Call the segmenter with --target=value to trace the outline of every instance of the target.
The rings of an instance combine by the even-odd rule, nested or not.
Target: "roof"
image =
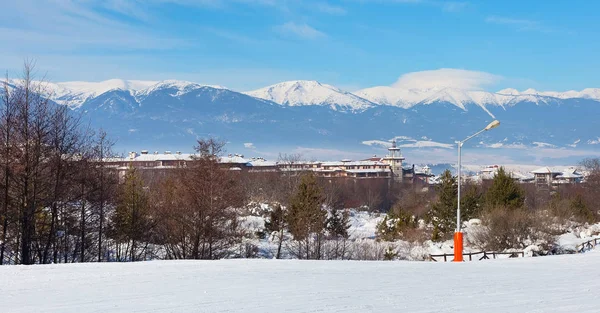
[[[219,159],[219,163],[223,163],[240,164],[248,164],[249,162],[250,161],[246,159],[239,156],[228,156],[226,157],[222,157]]]
[[[556,177],[557,178],[582,178],[585,176],[577,172],[577,170],[573,168],[567,168],[569,169],[565,169],[565,171],[561,174]]]
[[[533,175],[530,175],[526,173],[514,172],[510,172],[509,174],[511,178],[518,179],[524,181],[528,180],[532,180],[534,179]]]
[[[351,170],[346,170],[346,172],[351,173],[379,173],[388,172],[391,170],[387,169],[349,169]]]
[[[555,170],[548,167],[542,167],[540,168],[530,172],[534,174],[560,174],[563,172],[561,171]]]
[[[372,166],[386,166],[389,164],[377,161],[353,161],[351,162],[325,162],[321,163],[321,166]]]
[[[105,160],[109,162],[128,161],[140,161],[144,162],[163,161],[191,160],[194,155],[192,154],[168,154],[170,153],[164,154],[153,153],[151,154],[138,154],[133,158],[128,157],[116,158],[110,158]]]
[[[270,167],[277,166],[278,164],[278,163],[274,161],[258,160],[251,160],[248,165],[255,167]]]

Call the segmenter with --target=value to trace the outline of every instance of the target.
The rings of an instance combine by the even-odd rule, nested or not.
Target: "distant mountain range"
[[[115,79],[97,83],[83,82],[48,83],[48,96],[54,101],[84,114],[93,126],[105,128],[117,141],[117,147],[123,149],[173,149],[190,150],[197,137],[216,136],[229,141],[235,151],[244,150],[257,152],[263,148],[309,146],[317,148],[359,150],[366,145],[386,146],[391,138],[397,138],[402,148],[452,148],[455,140],[463,138],[480,129],[493,119],[499,119],[503,125],[492,132],[483,134],[473,145],[492,149],[499,148],[524,149],[534,147],[539,148],[600,150],[600,89],[560,92],[541,92],[531,89],[520,92],[513,89],[506,89],[496,92],[450,88],[404,89],[389,87],[376,87],[350,92],[314,81],[290,81],[247,92],[237,92],[221,86],[213,86],[181,81],[133,81]],[[16,86],[18,81],[10,81]]]

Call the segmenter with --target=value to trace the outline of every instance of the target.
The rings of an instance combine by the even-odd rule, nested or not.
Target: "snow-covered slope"
[[[415,106],[439,103],[450,103],[463,110],[468,110],[467,105],[472,104],[478,106],[491,115],[489,108],[495,106],[504,108],[522,103],[549,104],[556,103],[561,100],[576,99],[583,99],[600,101],[600,88],[589,88],[579,91],[572,90],[563,92],[549,91],[538,91],[532,88],[521,91],[510,88],[494,92],[439,87],[424,89],[410,89],[384,86],[380,86],[364,89],[351,93],[333,86],[313,81],[298,80],[280,83],[245,93],[253,97],[273,102],[285,106],[322,106],[341,111],[363,111],[378,105],[392,106],[407,109]],[[85,102],[100,96],[112,90],[119,90],[126,91],[138,102],[143,98],[153,93],[167,90],[171,95],[180,96],[203,87],[209,87],[217,89],[227,89],[221,86],[207,85],[191,82],[174,80],[152,81],[111,79],[100,82],[87,82],[79,81],[52,83],[46,83],[45,87],[52,100],[58,103],[68,105],[73,108],[78,108]],[[11,84],[18,85],[19,80],[10,80]]]
[[[549,91],[538,91],[534,89],[530,88],[522,92],[519,92],[513,89],[512,90],[512,95],[519,96],[533,95],[534,96],[543,96],[556,98],[561,99],[568,99],[579,98],[596,100],[600,100],[600,88],[586,88],[581,91],[577,91],[573,90],[563,92]]]
[[[169,80],[163,80],[165,81],[156,82],[146,88],[137,91],[135,94],[138,97],[143,97],[148,95],[154,92],[159,92],[163,90],[169,90],[171,96],[179,96],[204,87],[208,87],[216,89],[226,89],[225,87],[216,85],[204,85],[192,82],[187,81]]]
[[[558,99],[585,98],[600,101],[600,89],[586,89],[580,92],[573,91],[565,92],[538,92],[532,89],[528,89],[522,92],[512,89],[506,89],[496,92],[478,91],[466,90],[454,88],[407,89],[381,86],[358,90],[355,94],[376,104],[395,106],[405,108],[410,108],[417,105],[424,104],[430,104],[439,102],[450,103],[464,110],[468,104],[473,104],[480,107],[489,113],[487,108],[491,106],[497,106],[501,107],[512,106],[519,103],[526,102],[538,104],[545,104],[554,103]]]
[[[123,80],[119,79],[112,79],[100,82],[84,82],[80,81],[56,83],[49,83],[45,86],[52,100],[58,103],[68,105],[74,108],[80,107],[85,101],[101,95],[111,90],[120,90],[127,91],[132,94],[139,90],[149,87],[157,83],[153,81]]]
[[[485,125],[493,119],[502,120],[502,127],[484,135],[482,146],[493,148],[537,146],[536,142],[542,142],[557,147],[600,149],[596,117],[600,114],[600,89],[561,92],[541,92],[531,89],[523,91],[506,89],[496,92],[476,91],[453,88],[403,89],[392,87],[374,87],[352,94],[332,86],[312,81],[286,82],[243,94],[223,87],[204,85],[191,82],[170,80],[157,82],[148,81],[109,80],[95,83],[75,82],[48,84],[49,94],[54,101],[82,112],[94,127],[109,129],[122,147],[140,145],[143,149],[155,145],[172,147],[176,143],[192,142],[200,134],[217,134],[231,140],[278,145],[288,142],[307,145],[322,141],[339,147],[384,139],[399,135],[415,138],[429,138],[443,144],[452,143],[460,136],[470,134],[475,125]]]
[[[91,312],[571,312],[586,313],[598,312],[598,300],[594,295],[600,287],[600,276],[597,270],[600,259],[600,251],[593,251],[585,254],[466,262],[460,264],[452,263],[385,261],[325,261],[271,260],[161,261],[126,263],[98,263],[0,267],[0,298],[2,311],[15,313],[26,312],[70,313]]]
[[[404,108],[409,108],[420,102],[431,95],[431,91],[427,90],[407,89],[396,88],[385,86],[377,86],[379,87],[368,88],[355,92],[356,95],[377,104],[384,105],[396,106]]]
[[[320,83],[316,81],[289,81],[273,85],[260,89],[254,91],[246,92],[246,94],[254,97],[274,102],[282,105],[293,106],[311,105],[328,106],[335,110],[339,109],[357,111],[363,110],[373,106],[373,103],[354,94],[339,89],[330,85]]]
[[[87,82],[79,81],[52,83],[42,83],[41,86],[45,93],[56,103],[63,104],[75,109],[81,107],[84,103],[97,100],[98,98],[105,97],[108,92],[115,91],[123,91],[130,96],[132,103],[139,103],[140,99],[154,92],[159,92],[162,90],[167,90],[175,96],[180,96],[203,87],[209,87],[217,89],[226,89],[222,86],[206,85],[185,81],[172,80],[156,81],[126,80],[118,79],[111,79],[106,81],[96,82]],[[18,86],[21,82],[18,80],[11,80],[12,84]]]

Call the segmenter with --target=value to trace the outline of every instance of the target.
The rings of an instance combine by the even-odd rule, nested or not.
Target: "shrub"
[[[509,249],[523,249],[532,244],[540,244],[548,248],[554,241],[554,235],[549,225],[549,221],[547,217],[540,213],[534,213],[521,209],[508,209],[505,207],[496,207],[489,210],[484,214],[482,219],[485,229],[474,234],[475,239],[481,246],[490,251],[501,251]]]
[[[381,222],[377,225],[377,229],[376,233],[378,238],[385,241],[394,241],[404,237],[405,232],[411,229],[415,229],[418,224],[416,218],[412,215],[397,205],[391,210],[388,213]]]

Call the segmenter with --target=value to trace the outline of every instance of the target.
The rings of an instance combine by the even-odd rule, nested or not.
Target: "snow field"
[[[461,263],[334,261],[263,260],[175,261],[157,261],[133,263],[75,264],[0,267],[0,311],[9,313],[34,312],[80,313],[85,312],[598,312],[597,292],[600,285],[600,273],[596,270],[600,260],[600,252],[594,251],[585,254]]]

